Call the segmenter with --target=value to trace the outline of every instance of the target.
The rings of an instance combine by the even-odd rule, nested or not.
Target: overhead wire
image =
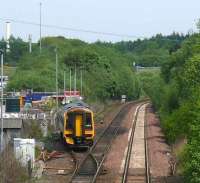
[[[111,36],[117,37],[124,38],[140,39],[153,39],[153,37],[149,38],[148,38],[144,36],[140,36],[125,34],[121,34],[110,32],[102,32],[98,31],[90,30],[83,29],[73,28],[62,26],[46,24],[42,24],[40,25],[40,23],[28,21],[21,20],[10,18],[1,18],[0,16],[0,21],[4,21],[17,23],[21,24],[37,26],[43,26],[41,27],[52,28],[62,30],[66,30],[76,32],[89,33],[98,35]],[[167,38],[161,38],[161,40],[168,40],[177,42],[181,40],[175,39],[170,39],[166,37]]]
[[[55,25],[45,24],[41,24],[42,27],[51,28],[53,28],[61,30],[66,30],[75,32],[79,32],[95,34],[108,36],[121,37],[132,38],[137,39],[141,38],[139,39],[144,39],[147,37],[133,35],[125,34],[116,33],[110,32],[105,32],[90,30],[76,28],[72,28],[68,27]],[[36,26],[40,26],[40,23],[28,21],[14,19],[12,18],[0,18],[1,21],[8,21],[21,24],[31,25]]]

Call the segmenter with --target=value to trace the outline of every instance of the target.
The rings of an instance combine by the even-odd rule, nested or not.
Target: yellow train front
[[[93,145],[94,135],[94,125],[93,114],[92,110],[88,107],[89,106],[81,101],[74,103],[70,103],[64,106],[62,110],[60,110],[57,116],[56,122],[58,123],[59,129],[61,133],[61,135],[65,141],[67,145],[69,145],[72,147],[91,146]]]

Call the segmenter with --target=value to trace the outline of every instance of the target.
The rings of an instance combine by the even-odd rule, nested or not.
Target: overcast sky
[[[132,35],[138,37],[149,37],[158,33],[169,34],[174,31],[178,32],[187,33],[189,29],[195,30],[195,20],[200,18],[200,0],[41,0],[42,4],[42,23],[78,29],[92,30],[92,31],[113,33],[127,35]],[[39,0],[7,0],[5,1],[1,0],[0,11],[0,18],[10,18],[24,21],[39,22]],[[91,42],[98,40],[107,41],[113,41],[128,40],[132,38],[123,36],[118,37],[79,32],[75,32],[67,30],[64,30],[42,27],[42,36],[50,36],[61,35],[70,38],[77,38]],[[27,40],[28,34],[32,34],[34,40],[38,40],[39,36],[39,27],[37,26],[21,24],[13,22],[11,26],[12,34],[23,38],[23,39]],[[5,36],[5,20],[0,19],[0,37]]]

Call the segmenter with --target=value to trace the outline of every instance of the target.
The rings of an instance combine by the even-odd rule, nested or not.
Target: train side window
[[[91,113],[86,113],[85,126],[85,128],[92,128],[92,120]]]
[[[66,129],[73,129],[73,125],[75,120],[75,116],[74,113],[68,113],[68,117],[66,127]]]

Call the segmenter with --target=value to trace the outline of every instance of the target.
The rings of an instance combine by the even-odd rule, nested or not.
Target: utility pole
[[[83,92],[82,88],[83,82],[82,84],[83,78],[82,73],[83,71],[81,67],[81,74],[80,72],[81,76],[81,96],[83,96],[82,92]]]
[[[66,85],[65,74],[65,70],[64,72],[64,84],[63,89],[63,93],[65,93]]]
[[[76,65],[75,63],[74,76],[74,96],[76,93]]]
[[[1,58],[1,153],[3,150],[3,142],[4,144],[3,137],[3,126],[4,128],[3,119],[3,50],[0,50]]]
[[[33,35],[29,34],[29,53],[33,52],[32,51],[32,36]]]
[[[56,108],[58,111],[58,60],[57,47],[55,49],[56,63]]]
[[[41,31],[42,27],[41,29],[42,23],[42,3],[40,1],[40,52],[41,54],[42,45],[41,41],[41,37],[42,31],[41,33],[42,29]]]
[[[64,88],[63,90],[64,98],[65,103],[66,101],[65,93],[66,87],[65,74],[65,69],[64,71],[64,84],[63,88]]]
[[[71,66],[70,68],[70,99],[71,97]]]

